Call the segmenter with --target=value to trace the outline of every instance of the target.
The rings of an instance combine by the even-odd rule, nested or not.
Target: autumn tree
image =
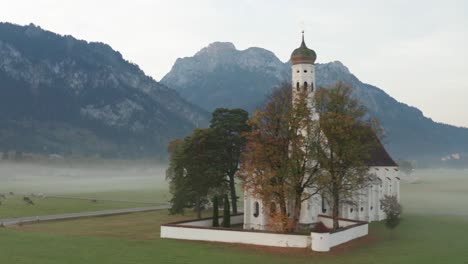
[[[244,133],[249,131],[251,127],[247,124],[248,118],[248,113],[242,109],[234,109],[218,108],[213,112],[210,127],[214,133],[216,144],[216,154],[218,162],[214,165],[226,176],[228,183],[233,214],[237,214],[238,210],[237,205],[237,199],[235,177],[240,165],[241,152],[244,150],[246,140]]]
[[[317,92],[316,101],[317,109],[320,115],[320,128],[326,138],[321,142],[322,146],[318,160],[320,164],[321,170],[325,175],[323,185],[325,196],[331,205],[333,221],[333,229],[339,228],[338,220],[339,216],[339,208],[344,203],[352,203],[356,196],[358,190],[368,185],[370,180],[368,175],[369,167],[367,162],[373,149],[377,147],[379,143],[377,136],[376,138],[378,127],[375,122],[366,121],[366,110],[358,101],[351,96],[351,88],[341,82],[328,89],[321,89]]]
[[[209,201],[209,197],[222,191],[225,187],[225,182],[224,175],[220,174],[214,165],[217,162],[213,147],[215,138],[211,129],[195,129],[193,133],[188,136],[183,140],[178,139],[169,144],[170,162],[169,167],[166,172],[166,177],[170,183],[170,189],[172,196],[170,213],[183,213],[184,208],[194,208],[197,213],[197,217],[201,219],[201,212],[204,207]]]
[[[290,231],[298,227],[302,202],[308,199],[320,189],[318,184],[319,174],[317,159],[317,148],[319,140],[318,121],[313,120],[310,107],[311,101],[307,94],[298,94],[293,103],[290,85],[286,84],[273,92],[265,106],[255,112],[249,121],[252,126],[252,131],[247,134],[247,145],[245,150],[240,174],[244,181],[244,187],[246,191],[261,199],[269,212],[272,228],[281,231]],[[291,217],[288,217],[288,204],[291,209]]]

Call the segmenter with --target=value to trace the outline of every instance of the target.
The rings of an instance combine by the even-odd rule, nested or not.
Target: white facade
[[[371,222],[385,219],[385,215],[380,206],[380,200],[386,195],[396,195],[399,199],[400,191],[398,173],[398,168],[394,162],[384,149],[382,149],[384,159],[378,161],[379,166],[371,166],[370,170],[373,180],[369,186],[357,192],[351,204],[342,204],[340,210],[340,217]],[[301,47],[295,50],[291,56],[292,66],[292,77],[293,101],[299,93],[307,93],[311,103],[316,91],[316,86],[315,63],[316,56],[315,52],[307,48],[303,39]],[[258,199],[251,195],[248,190],[245,190],[244,197],[244,229],[266,230],[268,225],[268,208]],[[322,214],[331,215],[331,209],[325,199],[318,195],[316,195],[303,202],[301,209],[300,220],[301,224],[311,224],[319,222],[318,215]],[[318,113],[313,111],[313,119],[318,120]]]

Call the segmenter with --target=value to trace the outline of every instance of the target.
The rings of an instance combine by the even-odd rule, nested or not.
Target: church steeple
[[[317,57],[315,51],[311,49],[308,48],[305,43],[304,32],[303,30],[302,33],[302,40],[301,44],[299,48],[295,49],[291,55],[291,62],[294,64],[307,63],[314,64]]]
[[[314,50],[310,49],[306,46],[304,35],[304,31],[302,31],[302,41],[300,47],[294,50],[291,55],[292,69],[292,77],[293,97],[293,101],[300,94],[306,94],[310,98],[310,102],[312,102],[312,99],[315,93],[316,86],[315,73],[315,66],[316,54]]]

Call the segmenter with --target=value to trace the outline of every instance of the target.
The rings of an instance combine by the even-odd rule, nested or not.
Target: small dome
[[[307,48],[307,47],[304,40],[304,34],[302,37],[302,41],[301,46],[293,51],[291,55],[291,61],[293,65],[296,64],[314,64],[317,57],[317,56],[314,50]]]

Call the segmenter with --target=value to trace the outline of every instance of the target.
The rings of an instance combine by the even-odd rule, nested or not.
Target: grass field
[[[76,212],[95,211],[113,209],[129,208],[136,207],[151,206],[148,204],[130,202],[124,202],[104,201],[92,202],[89,200],[65,199],[61,198],[32,198],[34,205],[29,205],[23,201],[22,196],[15,195],[17,196],[7,196],[7,199],[3,199],[0,208],[0,218],[12,218],[28,216],[34,216],[54,214],[71,213]]]
[[[308,249],[284,250],[268,248],[163,239],[159,239],[159,225],[163,223],[194,217],[190,214],[183,216],[171,216],[165,211],[153,212],[42,223],[0,229],[0,263],[23,263],[27,264],[44,263],[140,263],[246,263],[250,262],[263,263],[370,263],[453,263],[468,264],[468,171],[433,170],[416,172],[414,176],[401,183],[401,196],[405,214],[401,224],[391,235],[381,223],[372,223],[370,227],[370,236],[325,254],[314,253]],[[93,194],[109,198],[126,194],[128,199],[164,199],[168,192],[164,190],[161,194],[153,194],[146,185],[139,194],[135,188],[102,189],[96,190]],[[88,193],[71,192],[71,195],[85,195]]]

